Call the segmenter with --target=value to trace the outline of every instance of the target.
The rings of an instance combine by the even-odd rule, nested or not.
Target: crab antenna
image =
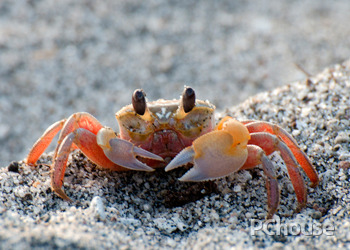
[[[136,113],[140,115],[144,115],[146,110],[147,105],[146,102],[145,96],[146,96],[145,92],[141,89],[136,89],[133,94],[132,97],[132,104],[134,109]]]
[[[185,112],[186,113],[190,112],[194,107],[196,101],[195,92],[191,87],[185,86],[185,88],[182,94],[182,105]]]

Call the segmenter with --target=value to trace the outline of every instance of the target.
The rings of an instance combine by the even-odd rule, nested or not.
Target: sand
[[[261,167],[248,171],[244,170],[217,181],[196,185],[189,183],[182,183],[177,180],[186,170],[178,170],[166,173],[161,169],[151,173],[134,172],[120,173],[101,170],[91,163],[78,151],[73,154],[69,162],[64,181],[64,188],[69,197],[73,199],[74,203],[68,203],[59,198],[51,191],[49,174],[52,152],[44,155],[40,160],[40,166],[34,169],[21,162],[15,162],[0,171],[0,187],[2,195],[0,199],[0,238],[2,248],[82,248],[86,249],[109,248],[137,249],[172,248],[182,249],[263,248],[279,249],[283,247],[294,248],[315,248],[319,249],[350,248],[350,194],[349,190],[350,164],[350,132],[349,128],[350,108],[350,62],[324,69],[324,72],[299,82],[295,82],[280,88],[254,96],[241,104],[218,114],[218,118],[228,114],[239,119],[254,119],[268,121],[278,124],[293,135],[316,168],[321,180],[316,188],[308,188],[308,204],[300,213],[295,212],[297,205],[294,191],[278,152],[270,156],[277,169],[277,177],[281,190],[281,205],[267,228],[265,220],[267,205],[264,175]],[[310,183],[304,175],[306,183]],[[261,223],[261,230],[257,229]]]
[[[231,247],[252,248],[261,247],[350,248],[349,219],[349,63],[342,63],[350,58],[349,0],[331,1],[199,1],[88,1],[84,0],[42,1],[19,1],[3,0],[0,4],[0,188],[2,193],[0,203],[0,248],[117,248],[218,248]],[[65,179],[65,191],[76,203],[68,204],[54,195],[50,189],[49,168],[44,165],[34,169],[24,165],[22,161],[35,141],[49,125],[78,111],[86,111],[97,117],[104,125],[117,129],[114,113],[130,102],[131,95],[136,88],[144,88],[149,100],[178,98],[185,85],[193,86],[199,99],[209,100],[216,105],[218,117],[229,114],[241,119],[249,118],[269,121],[280,125],[293,135],[310,158],[322,178],[320,185],[314,189],[308,188],[308,206],[298,214],[292,213],[297,205],[293,189],[278,156],[274,154],[282,192],[280,209],[274,218],[290,229],[288,233],[277,235],[279,229],[275,227],[266,233],[263,229],[251,236],[251,222],[262,222],[266,214],[266,192],[262,170],[242,171],[221,181],[199,185],[178,183],[177,179],[186,171],[179,169],[166,174],[161,169],[152,174],[137,173],[127,174],[111,173],[97,169],[78,152],[73,155]],[[306,228],[334,226],[334,235],[309,236],[293,230],[295,223]],[[44,164],[50,164],[54,142],[40,161]]]

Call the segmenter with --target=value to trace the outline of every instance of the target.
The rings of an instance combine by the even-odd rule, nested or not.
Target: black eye
[[[185,113],[187,113],[191,111],[194,108],[196,100],[195,99],[195,91],[190,87],[188,87],[186,86],[182,94],[182,103]]]
[[[132,104],[134,109],[136,113],[140,115],[144,115],[144,114],[146,110],[146,102],[145,97],[146,95],[142,89],[136,89],[133,94],[132,97]]]

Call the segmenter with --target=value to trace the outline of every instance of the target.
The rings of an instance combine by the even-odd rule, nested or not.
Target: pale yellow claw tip
[[[250,138],[250,135],[248,130],[245,125],[236,120],[233,119],[229,117],[225,117],[219,124],[217,128],[218,130],[222,130],[227,132],[233,137],[234,143],[233,141],[233,146],[240,144],[243,146],[246,146]]]
[[[231,119],[234,119],[229,116],[225,116],[227,117],[222,118],[218,124],[217,123],[216,130],[222,130],[223,126],[223,124],[227,121]]]

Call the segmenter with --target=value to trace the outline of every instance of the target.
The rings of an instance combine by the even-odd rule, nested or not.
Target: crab
[[[59,131],[61,130],[53,158],[51,169],[51,182],[52,188],[57,195],[67,201],[72,201],[62,189],[63,181],[68,158],[70,153],[73,149],[80,149],[86,157],[100,167],[116,171],[136,170],[141,171],[152,171],[161,167],[168,171],[189,164],[193,164],[192,168],[179,179],[180,181],[195,182],[219,179],[244,169],[251,169],[261,165],[266,178],[267,197],[268,201],[267,218],[271,218],[278,208],[280,197],[279,188],[273,164],[268,156],[275,151],[279,151],[286,165],[288,173],[295,191],[299,209],[303,208],[307,201],[307,190],[300,171],[300,167],[304,170],[311,182],[311,186],[315,187],[319,181],[318,175],[307,156],[299,147],[296,141],[283,129],[277,125],[262,121],[238,121],[231,117],[225,117],[216,124],[214,116],[215,106],[207,101],[197,100],[193,89],[186,86],[179,100],[159,100],[147,103],[144,91],[140,89],[135,90],[132,96],[132,104],[126,106],[116,113],[116,118],[120,129],[119,133],[115,133],[111,128],[105,127],[91,114],[84,112],[75,113],[68,118],[52,124],[36,142],[30,151],[26,159],[28,165],[35,166],[37,161]]]

